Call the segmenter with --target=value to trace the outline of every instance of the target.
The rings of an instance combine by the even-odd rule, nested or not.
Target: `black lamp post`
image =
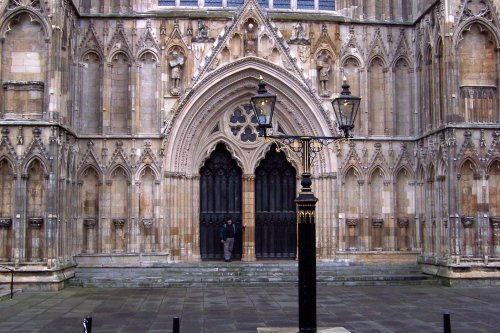
[[[272,119],[277,96],[269,93],[266,89],[266,83],[261,79],[259,83],[258,94],[251,98],[251,102],[258,123],[260,135],[271,139],[295,152],[301,159],[303,170],[301,184],[301,190],[296,200],[298,219],[299,293],[299,333],[311,332],[315,333],[317,329],[316,310],[316,255],[315,232],[315,205],[318,200],[314,195],[311,188],[312,183],[310,169],[311,163],[318,153],[327,145],[337,140],[351,138],[350,132],[354,127],[354,123],[358,110],[361,98],[350,94],[349,87],[344,76],[341,94],[331,102],[342,134],[337,136],[329,137],[305,136],[267,135],[267,128],[272,128]]]

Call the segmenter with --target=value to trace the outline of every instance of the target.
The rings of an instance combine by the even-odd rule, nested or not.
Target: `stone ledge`
[[[294,327],[287,327],[285,328],[257,328],[257,332],[260,333],[297,333],[298,328]],[[349,333],[351,332],[342,327],[337,327],[335,328],[319,328],[317,329],[317,333]]]
[[[63,289],[67,280],[74,277],[75,273],[74,269],[75,265],[65,265],[54,268],[49,268],[41,266],[21,266],[14,271],[14,288],[23,290],[24,291],[57,291]],[[10,284],[11,277],[10,272],[1,271],[0,274],[0,284]]]

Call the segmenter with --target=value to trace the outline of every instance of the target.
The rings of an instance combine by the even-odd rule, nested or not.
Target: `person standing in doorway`
[[[224,249],[224,258],[225,262],[231,262],[232,253],[234,245],[235,237],[238,230],[237,226],[233,222],[230,216],[221,228],[219,235],[220,241],[223,245]]]

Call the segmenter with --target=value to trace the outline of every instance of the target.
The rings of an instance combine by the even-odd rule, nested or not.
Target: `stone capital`
[[[12,224],[12,219],[10,218],[0,218],[0,228],[10,228]]]
[[[125,219],[121,218],[115,218],[113,219],[112,220],[112,221],[116,228],[123,228],[123,227],[125,223]]]
[[[85,227],[89,229],[94,229],[95,225],[96,227],[97,222],[95,218],[84,218],[83,222]]]
[[[373,219],[372,222],[372,226],[375,228],[381,228],[383,225],[383,221],[384,223],[383,219]]]
[[[36,229],[40,229],[43,224],[44,221],[43,217],[33,217],[28,219],[30,227]]]

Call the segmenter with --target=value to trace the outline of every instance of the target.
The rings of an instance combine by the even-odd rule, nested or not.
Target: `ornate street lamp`
[[[352,136],[350,132],[354,127],[354,123],[358,110],[361,98],[351,95],[345,76],[344,78],[341,93],[331,102],[338,122],[341,135],[331,137],[305,136],[271,135],[267,135],[267,128],[272,128],[272,119],[276,100],[276,96],[267,92],[266,83],[261,79],[259,83],[258,94],[251,98],[251,103],[258,123],[260,135],[270,139],[291,150],[301,159],[303,170],[301,182],[301,190],[296,200],[298,220],[299,292],[299,333],[315,333],[317,328],[316,313],[316,255],[315,232],[315,205],[318,200],[314,195],[311,188],[312,183],[310,170],[310,166],[313,160],[324,147],[338,140],[348,139]]]

